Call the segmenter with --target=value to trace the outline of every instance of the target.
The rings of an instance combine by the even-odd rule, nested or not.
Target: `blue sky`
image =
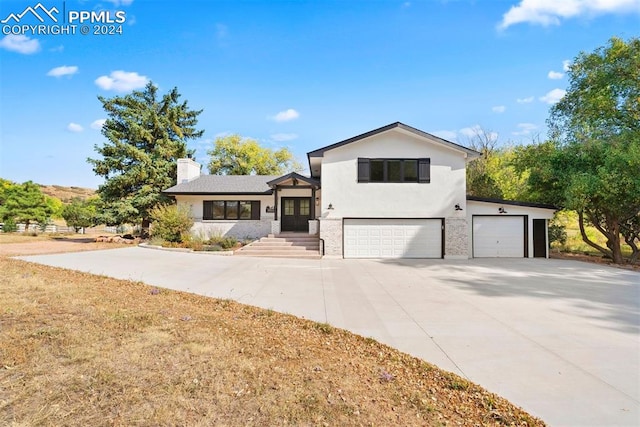
[[[388,1],[156,1],[134,0],[88,1],[1,1],[0,20],[6,20],[0,40],[0,177],[12,180],[97,188],[103,180],[95,176],[85,158],[97,156],[93,146],[105,142],[98,128],[105,115],[97,96],[120,96],[153,80],[163,94],[175,86],[193,109],[203,109],[198,126],[206,132],[201,140],[189,142],[201,164],[209,161],[206,153],[217,136],[234,133],[253,138],[272,148],[287,146],[305,165],[307,152],[396,121],[465,144],[478,126],[495,134],[501,144],[526,142],[547,136],[545,122],[550,106],[562,95],[568,84],[564,67],[581,51],[591,52],[614,36],[629,39],[640,34],[640,0]],[[15,25],[73,25],[76,34],[39,34]],[[110,26],[123,34],[97,35],[92,31]],[[95,12],[86,22],[77,22],[81,12]],[[31,11],[19,17],[30,6],[45,22],[40,23]],[[79,33],[86,23],[90,34]],[[43,13],[49,11],[57,23]]]

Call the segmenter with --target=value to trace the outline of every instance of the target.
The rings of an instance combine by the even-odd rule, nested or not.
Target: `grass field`
[[[321,324],[232,302],[154,288],[147,285],[53,268],[0,256],[0,426],[97,426],[180,425],[199,426],[222,425],[264,426],[279,425],[373,425],[388,426],[501,425],[534,426],[545,425],[503,399],[459,377],[369,339]]]

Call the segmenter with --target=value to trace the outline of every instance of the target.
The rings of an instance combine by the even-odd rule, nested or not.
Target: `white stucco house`
[[[201,175],[199,164],[190,159],[178,159],[178,184],[164,191],[180,203],[189,205],[196,222],[192,231],[205,235],[231,235],[241,238],[255,238],[285,232],[297,232],[317,235],[323,244],[323,255],[350,258],[431,258],[464,259],[472,257],[548,257],[548,222],[556,211],[553,206],[511,201],[467,197],[465,171],[467,163],[481,156],[477,152],[409,126],[397,122],[307,153],[310,176],[291,173],[281,176],[223,176]]]

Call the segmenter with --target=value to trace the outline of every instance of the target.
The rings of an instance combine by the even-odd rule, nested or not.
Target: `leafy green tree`
[[[150,233],[154,237],[159,237],[164,240],[170,242],[181,242],[184,236],[188,234],[194,223],[189,206],[185,205],[160,205],[152,209],[150,213],[154,222]]]
[[[77,234],[81,229],[93,226],[97,224],[97,219],[95,203],[90,200],[84,200],[80,198],[74,198],[71,202],[63,207],[62,211],[62,215],[68,227],[73,227]]]
[[[125,223],[141,224],[143,235],[147,234],[150,221],[150,211],[156,206],[171,202],[161,191],[176,184],[176,160],[193,154],[192,150],[187,150],[187,141],[201,137],[204,131],[196,129],[198,116],[203,110],[195,111],[190,109],[186,101],[181,102],[177,87],[163,96],[159,96],[157,87],[150,83],[144,89],[127,95],[110,98],[98,97],[108,116],[101,133],[109,140],[102,146],[94,148],[102,158],[88,160],[97,176],[105,177],[105,183],[99,187],[98,193],[102,201],[102,217],[108,225],[117,225]]]
[[[5,221],[10,220],[16,223],[25,223],[25,230],[28,230],[31,223],[46,224],[51,214],[51,208],[47,205],[45,197],[41,190],[39,185],[30,181],[20,184],[11,185],[6,183],[2,183],[2,196],[3,202],[0,208],[0,220]]]
[[[499,199],[525,200],[529,197],[524,192],[526,188],[526,173],[518,173],[512,164],[515,155],[514,148],[509,146],[499,148],[496,135],[492,132],[479,128],[473,136],[467,141],[466,145],[482,154],[481,157],[469,163],[466,168],[467,184],[467,194],[474,196]]]
[[[0,207],[4,205],[7,196],[7,191],[16,184],[12,182],[12,181],[1,178],[0,179]]]
[[[596,49],[593,53],[581,53],[573,62],[568,73],[570,84],[567,93],[551,110],[549,121],[552,141],[521,149],[515,167],[529,172],[528,183],[536,201],[552,203],[578,212],[578,222],[582,238],[587,244],[619,263],[624,262],[621,249],[623,224],[635,225],[633,219],[640,211],[640,120],[640,40],[633,38],[628,43],[613,37],[607,46]],[[606,239],[606,248],[589,238],[585,230],[585,224],[592,224]]]
[[[15,222],[12,218],[7,218],[4,222],[2,229],[3,232],[7,233],[12,232],[16,232],[17,230],[17,226]]]
[[[261,146],[258,142],[252,139],[244,139],[238,134],[224,137],[220,137],[215,140],[214,148],[207,152],[211,157],[208,167],[210,173],[216,175],[279,175],[289,172],[302,170],[301,164],[296,161],[292,153],[286,147],[275,151]]]
[[[56,219],[62,218],[62,211],[64,207],[64,203],[56,197],[48,196],[45,195],[45,199],[47,204],[51,210],[51,217]]]

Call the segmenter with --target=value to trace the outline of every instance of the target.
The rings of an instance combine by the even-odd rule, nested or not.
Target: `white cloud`
[[[64,50],[64,45],[59,45],[55,47],[49,49],[50,52],[63,52]]]
[[[472,138],[481,135],[485,135],[492,141],[496,141],[498,138],[498,133],[485,130],[481,126],[476,124],[470,127],[463,128],[459,130],[459,133],[468,138]]]
[[[492,107],[492,111],[496,113],[502,113],[506,111],[506,107],[502,105],[500,106],[496,106]]]
[[[562,62],[563,66],[563,71],[565,72],[569,71],[571,63],[571,61],[569,60],[565,60]]]
[[[298,135],[294,133],[279,133],[270,135],[271,139],[278,142],[282,142],[294,140],[298,138]]]
[[[93,121],[90,126],[93,129],[97,130],[101,130],[106,121],[106,119],[98,119],[94,121]]]
[[[533,102],[534,98],[535,97],[531,96],[529,97],[523,98],[519,98],[515,101],[520,104],[524,104]]]
[[[29,37],[22,35],[17,35],[9,34],[3,38],[0,42],[0,47],[5,49],[11,51],[17,52],[23,54],[32,54],[37,52],[41,49],[39,41],[36,39],[30,39]]]
[[[289,109],[279,112],[274,116],[270,118],[278,122],[284,122],[293,120],[298,118],[301,115],[294,109]]]
[[[67,130],[71,132],[78,133],[83,131],[84,129],[81,125],[72,122],[67,125]]]
[[[459,132],[464,136],[468,137],[472,137],[478,134],[481,130],[480,126],[479,125],[475,125],[471,127],[462,128]]]
[[[558,102],[566,93],[566,91],[562,89],[557,88],[550,91],[545,95],[541,97],[539,97],[539,100],[548,104],[554,104]]]
[[[110,76],[102,76],[95,80],[96,85],[105,90],[113,90],[119,92],[127,92],[136,89],[143,88],[149,81],[148,77],[139,75],[137,72],[127,72],[120,70],[111,72]]]
[[[502,30],[519,23],[527,23],[536,24],[544,26],[555,25],[559,25],[562,19],[567,19],[583,15],[586,16],[592,16],[604,14],[633,12],[637,13],[640,8],[640,0],[521,0],[519,4],[510,8],[503,16],[502,20],[498,26],[498,29]]]
[[[457,137],[457,133],[456,131],[444,130],[437,130],[439,131],[434,131],[430,132],[430,133],[446,140],[453,141],[455,141]]]
[[[548,78],[553,80],[562,79],[564,76],[564,74],[560,72],[553,71],[549,71],[548,75],[547,76]]]
[[[47,74],[47,76],[59,77],[66,76],[64,75],[70,76],[78,72],[78,67],[76,66],[68,66],[64,65],[64,66],[57,67],[50,70]]]
[[[518,125],[517,123],[518,131],[516,131],[512,132],[513,135],[522,136],[529,135],[530,133],[538,128],[538,126],[531,123],[519,123]]]
[[[229,131],[223,131],[214,135],[215,138],[222,138],[233,135],[233,132]]]

